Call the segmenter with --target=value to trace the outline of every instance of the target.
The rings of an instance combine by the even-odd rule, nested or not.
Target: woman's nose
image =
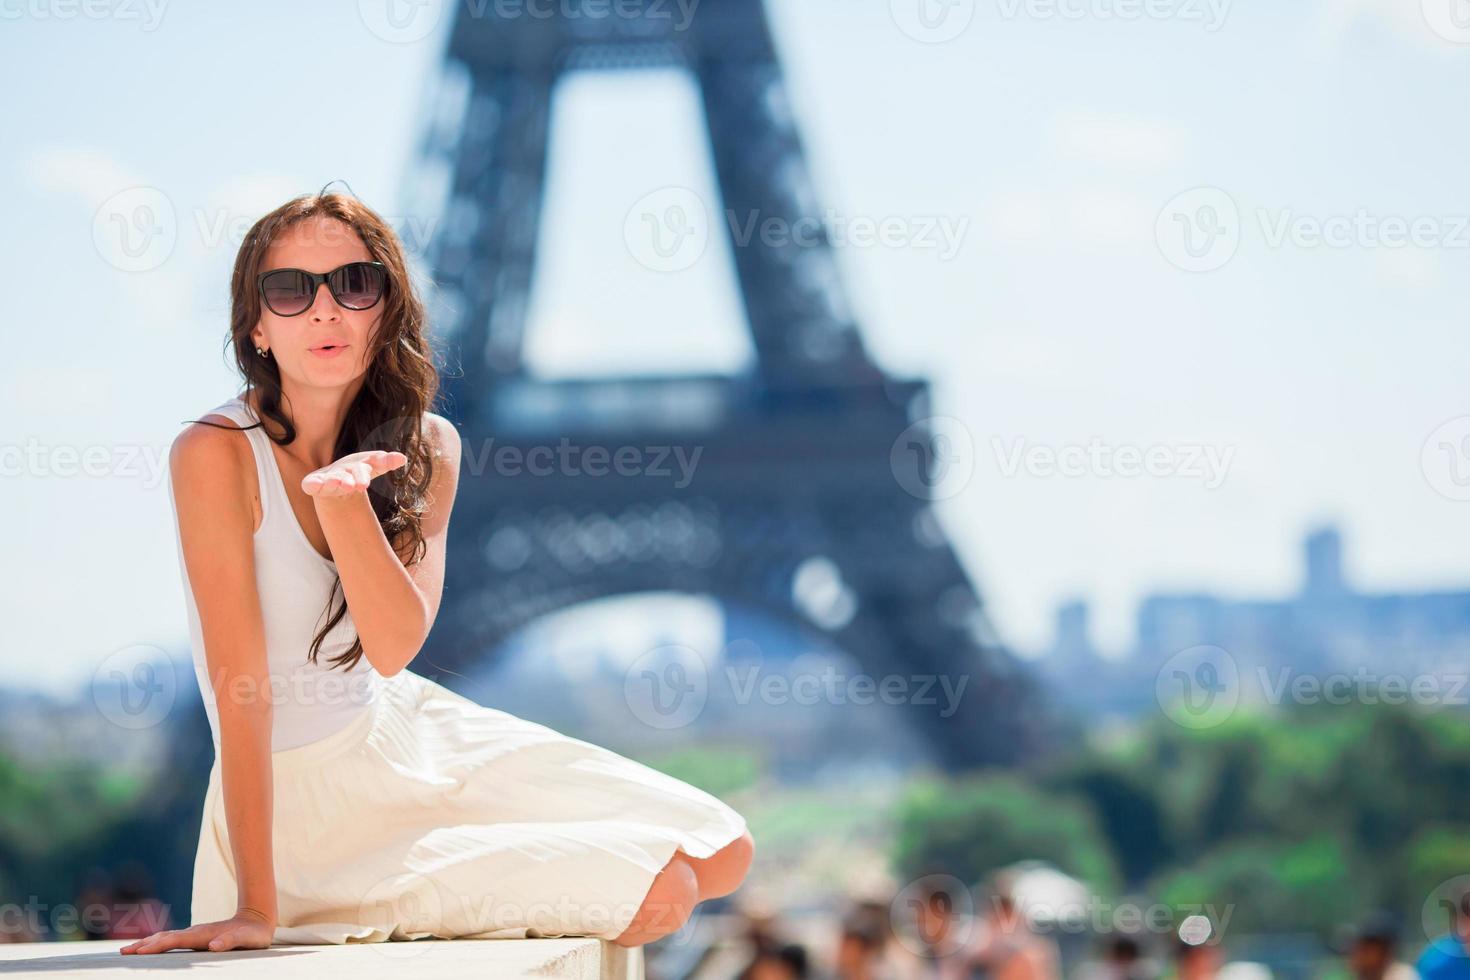
[[[341,310],[326,283],[321,283],[318,287],[309,315],[313,321],[332,320],[341,319]]]

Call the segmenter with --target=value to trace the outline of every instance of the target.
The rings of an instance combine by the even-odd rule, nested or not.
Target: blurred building
[[[1119,659],[1100,656],[1090,636],[1086,601],[1072,600],[1058,608],[1054,643],[1042,666],[1063,698],[1094,713],[1128,716],[1157,709],[1155,678],[1168,659],[1198,646],[1216,647],[1229,657],[1238,679],[1241,703],[1275,704],[1293,698],[1290,686],[1306,677],[1306,698],[1328,697],[1354,696],[1380,688],[1405,691],[1400,700],[1452,705],[1470,700],[1470,696],[1470,590],[1415,593],[1372,593],[1355,589],[1344,567],[1342,536],[1336,526],[1314,528],[1303,540],[1303,582],[1297,594],[1275,599],[1242,599],[1207,593],[1156,593],[1143,598],[1138,611],[1135,648]]]

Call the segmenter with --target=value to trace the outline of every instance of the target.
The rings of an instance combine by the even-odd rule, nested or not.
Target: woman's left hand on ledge
[[[178,948],[195,950],[224,951],[235,949],[258,949],[270,947],[276,925],[260,913],[244,908],[230,919],[200,924],[181,930],[162,931],[119,948],[121,954],[151,954]]]

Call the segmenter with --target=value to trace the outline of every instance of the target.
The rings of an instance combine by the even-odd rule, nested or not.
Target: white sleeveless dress
[[[467,699],[408,669],[384,679],[362,658],[350,673],[306,663],[307,650],[322,625],[336,570],[309,542],[290,505],[268,435],[256,427],[245,432],[254,453],[263,512],[253,547],[273,697],[273,845],[278,911],[277,944],[321,944],[438,938],[616,937],[627,927],[659,872],[677,850],[704,859],[739,837],[747,827],[743,816],[711,794],[604,748]],[[179,544],[194,662],[216,749],[204,802],[194,870],[191,916],[194,924],[229,918],[236,911],[237,885],[226,823],[219,758],[219,724],[200,623]],[[323,665],[352,644],[350,612],[321,645],[317,661]],[[239,396],[209,412],[249,426],[259,420]]]

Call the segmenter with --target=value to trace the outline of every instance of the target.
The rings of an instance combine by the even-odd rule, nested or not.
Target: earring
[[[262,349],[261,347],[257,346],[256,349],[258,355],[262,357],[267,357],[267,351]]]

